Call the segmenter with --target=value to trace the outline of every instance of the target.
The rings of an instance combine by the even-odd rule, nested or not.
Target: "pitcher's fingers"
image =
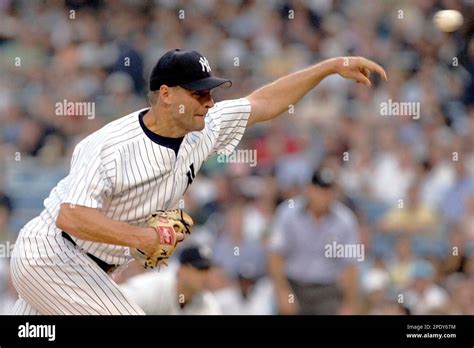
[[[376,63],[370,60],[363,58],[362,62],[363,66],[363,67],[367,68],[371,71],[373,71],[377,72],[380,76],[382,78],[386,81],[388,80],[387,75],[383,67]]]
[[[369,69],[367,68],[363,68],[363,72],[364,76],[366,76],[368,78],[370,77],[370,73],[371,73]]]
[[[185,235],[183,233],[179,232],[176,235],[177,241],[180,242],[184,240],[185,239]]]
[[[369,79],[361,72],[360,72],[355,75],[356,76],[350,77],[355,80],[359,83],[361,83],[368,86],[371,86],[371,83]]]

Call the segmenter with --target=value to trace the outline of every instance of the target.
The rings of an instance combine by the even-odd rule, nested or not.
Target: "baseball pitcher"
[[[386,80],[386,74],[382,67],[362,57],[342,57],[330,59],[274,81],[243,98],[214,103],[210,91],[218,86],[231,84],[230,80],[214,77],[208,60],[196,51],[176,49],[164,54],[153,68],[149,82],[149,94],[150,106],[115,120],[82,140],[74,150],[69,174],[53,188],[40,215],[27,223],[20,231],[11,260],[12,279],[19,296],[12,314],[93,314],[144,314],[141,308],[126,296],[110,276],[111,272],[134,257],[146,267],[152,268],[166,261],[186,233],[190,233],[193,223],[191,217],[181,210],[173,210],[194,179],[206,158],[215,153],[231,153],[240,141],[246,128],[256,123],[273,119],[295,104],[324,78],[333,73],[370,86],[369,74],[374,71]]]

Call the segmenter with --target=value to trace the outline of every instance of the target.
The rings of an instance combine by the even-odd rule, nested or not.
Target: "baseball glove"
[[[158,238],[158,244],[154,254],[148,255],[139,249],[131,248],[131,254],[145,269],[154,268],[162,264],[167,265],[166,261],[173,253],[178,243],[176,233],[190,234],[193,221],[191,217],[181,209],[175,209],[177,210],[163,211],[159,211],[151,215],[146,221],[147,226],[155,228]]]

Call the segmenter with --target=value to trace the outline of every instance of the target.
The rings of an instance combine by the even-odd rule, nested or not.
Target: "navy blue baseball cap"
[[[208,60],[202,55],[196,51],[181,49],[175,49],[165,53],[158,61],[154,67],[150,76],[149,87],[150,91],[159,90],[162,84],[170,87],[179,86],[189,90],[200,91],[214,88],[223,85],[230,87],[233,83],[229,80],[213,76]]]
[[[179,259],[180,263],[186,265],[190,265],[199,270],[204,270],[209,269],[212,265],[212,251],[209,247],[203,246],[191,246],[182,250],[180,254]]]

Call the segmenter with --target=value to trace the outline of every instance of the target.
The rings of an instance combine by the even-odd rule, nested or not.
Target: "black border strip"
[[[173,345],[199,345],[227,347],[233,345],[244,347],[251,345],[265,346],[270,345],[282,345],[290,347],[306,347],[343,345],[349,347],[356,345],[386,347],[474,347],[474,316],[300,316],[296,317],[282,316],[143,316],[139,317],[123,316],[0,316],[0,348],[6,348],[16,346],[90,346],[96,344],[132,347],[152,343],[157,346]],[[51,342],[46,338],[18,338],[19,326],[26,323],[38,325],[55,325],[55,341]],[[457,338],[406,338],[409,333],[455,333]],[[408,329],[408,325],[421,326],[420,330]]]

